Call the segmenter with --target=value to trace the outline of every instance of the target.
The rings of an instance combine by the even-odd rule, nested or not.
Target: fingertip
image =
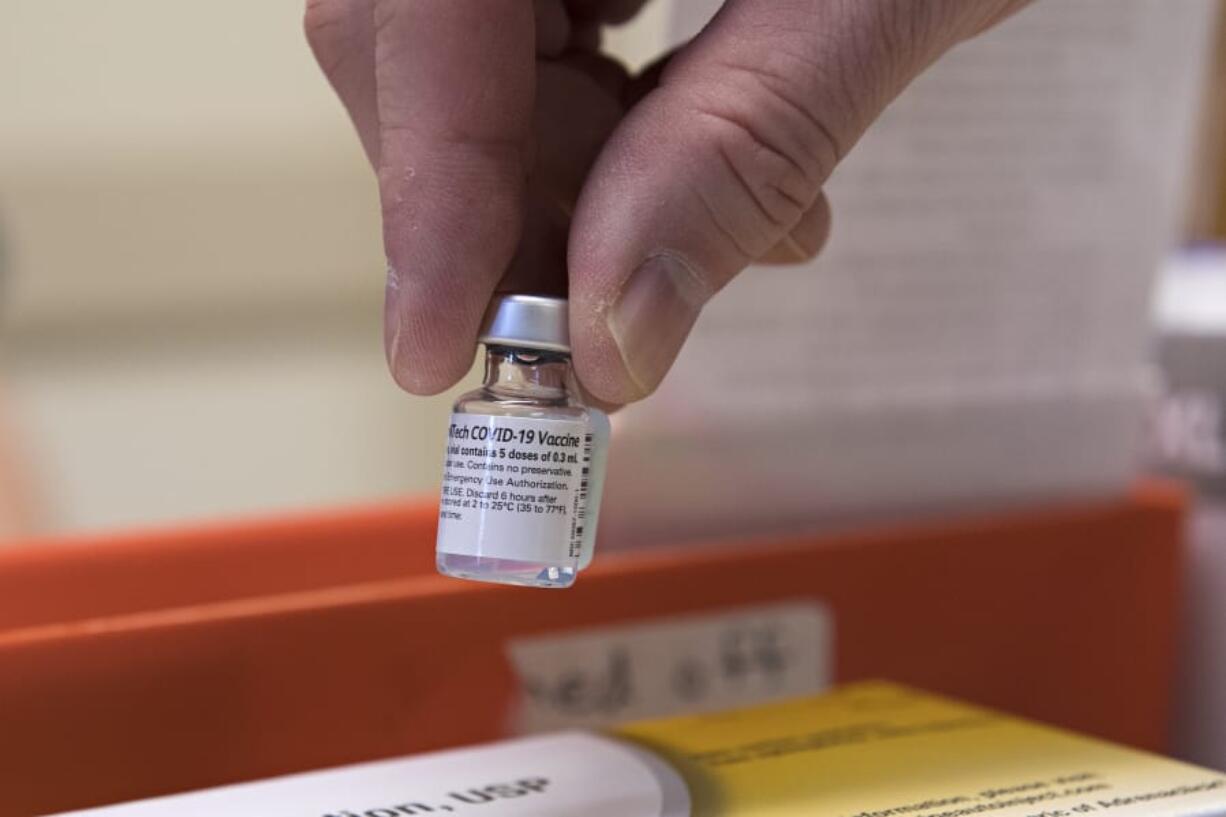
[[[449,308],[438,304],[440,299],[409,291],[413,282],[402,280],[393,265],[389,264],[384,307],[384,344],[386,361],[393,379],[403,390],[414,395],[429,396],[445,391],[464,377],[471,368],[476,348],[476,336],[480,313],[473,317],[474,309],[458,303]]]
[[[468,359],[460,365],[446,368],[439,368],[436,361],[405,345],[389,350],[388,363],[390,373],[399,387],[408,393],[418,396],[433,396],[446,391],[459,382],[468,372],[471,366],[472,360]]]
[[[572,357],[577,377],[584,392],[600,406],[621,406],[641,400],[650,393],[632,378],[622,360],[618,349],[607,331],[588,331],[577,335],[572,327],[573,345]]]
[[[581,377],[577,377],[580,396],[583,402],[586,407],[598,410],[608,415],[613,414],[626,404],[622,402],[613,402],[607,401],[597,396],[586,386]]]
[[[485,146],[453,145],[448,152],[426,147],[409,153],[397,164],[385,164],[379,173],[383,211],[384,245],[389,262],[384,314],[386,357],[393,377],[404,390],[417,395],[434,395],[451,387],[471,369],[480,321],[497,284],[514,255],[523,222],[521,163],[513,146],[490,149]]]
[[[582,323],[576,334],[579,340],[576,365],[585,384],[598,398],[613,403],[629,403],[643,398],[654,392],[672,366],[706,302],[714,293],[703,277],[683,258],[671,252],[660,252],[647,258],[625,277],[613,298],[577,315]]]
[[[581,274],[572,253],[570,295],[570,329],[573,363],[576,375],[585,394],[605,405],[624,405],[641,399],[647,395],[629,374],[617,346],[607,328],[607,313],[611,300],[596,293],[592,287],[590,278]]]
[[[447,390],[460,381],[470,371],[476,352],[475,338],[470,344],[460,341],[442,341],[437,338],[424,338],[417,332],[403,332],[394,327],[385,348],[388,367],[395,382],[408,393],[421,396],[432,396]],[[398,326],[405,326],[404,315]]]

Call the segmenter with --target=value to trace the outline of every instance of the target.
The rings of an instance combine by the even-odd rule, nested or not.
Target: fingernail
[[[642,397],[654,391],[672,364],[710,293],[710,289],[686,262],[670,254],[658,254],[646,260],[627,280],[607,316],[608,327],[630,377]]]
[[[795,236],[791,234],[786,234],[780,242],[780,245],[795,256],[795,261],[806,261],[812,258],[816,254],[808,250],[799,242]]]

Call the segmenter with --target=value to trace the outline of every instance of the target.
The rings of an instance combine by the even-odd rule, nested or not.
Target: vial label
[[[438,550],[447,553],[562,565],[578,560],[583,554],[593,442],[592,428],[584,421],[524,418],[501,415],[453,414],[449,430],[439,518]]]

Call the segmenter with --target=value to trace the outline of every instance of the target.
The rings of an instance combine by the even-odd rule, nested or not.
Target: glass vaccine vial
[[[523,586],[566,588],[592,560],[610,425],[604,413],[583,405],[571,365],[566,299],[532,295],[495,296],[478,340],[486,346],[484,385],[460,397],[453,408],[448,433],[437,539],[438,572],[454,577]]]

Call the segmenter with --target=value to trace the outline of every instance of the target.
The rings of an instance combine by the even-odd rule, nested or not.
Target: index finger
[[[411,393],[432,394],[448,388],[465,374],[471,365],[480,321],[494,288],[516,250],[521,228],[525,178],[528,170],[534,87],[534,6],[521,0],[378,0],[375,6],[375,64],[380,151],[378,171],[388,269],[385,336],[389,365],[398,383]]]

